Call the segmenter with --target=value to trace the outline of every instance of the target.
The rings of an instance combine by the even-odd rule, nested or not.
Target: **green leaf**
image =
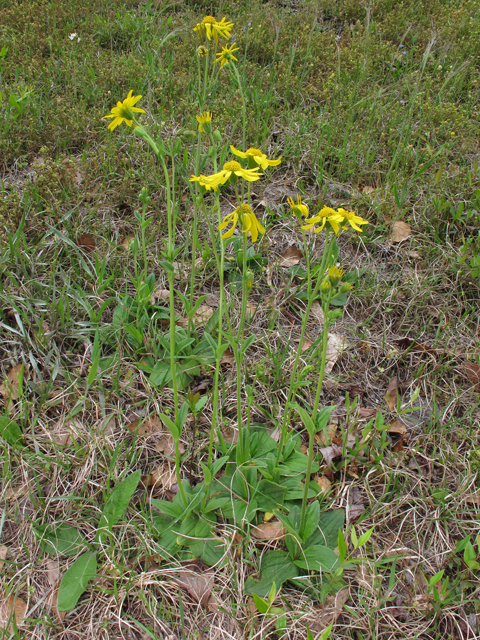
[[[110,530],[124,515],[128,506],[129,502],[139,483],[142,471],[138,470],[132,473],[115,486],[105,504],[98,524],[98,529],[107,528]],[[97,534],[97,541],[100,536],[100,530]]]
[[[304,542],[314,533],[318,526],[320,517],[320,503],[316,500],[307,507],[304,528],[302,538]]]
[[[58,612],[69,611],[74,608],[79,598],[85,589],[88,583],[95,578],[97,567],[96,553],[85,553],[79,557],[67,571],[64,575],[61,581],[58,593]]]
[[[12,446],[23,449],[24,448],[22,433],[17,423],[12,420],[7,416],[3,415],[0,415],[0,435]]]
[[[271,589],[274,581],[278,590],[284,582],[299,575],[299,570],[291,560],[286,552],[281,550],[266,553],[263,557],[260,569],[262,577],[260,581],[256,582],[250,577],[245,584],[245,590],[247,594],[251,594],[255,593],[262,597],[267,596]]]
[[[226,549],[222,540],[218,539],[210,539],[206,540],[192,540],[188,546],[190,550],[195,557],[199,558],[208,565],[211,566],[215,565],[221,560],[225,553]]]
[[[265,479],[262,479],[258,485],[258,490],[255,495],[259,509],[263,511],[272,511],[282,505],[286,494],[288,490],[287,488]]]
[[[373,526],[372,528],[368,530],[363,534],[361,536],[358,541],[358,546],[360,547],[366,544],[369,540],[373,532],[374,528]]]
[[[160,412],[159,416],[161,419],[165,424],[169,430],[171,434],[174,441],[178,442],[180,438],[180,434],[178,429],[175,423],[166,415]]]
[[[343,529],[345,517],[345,513],[344,509],[336,509],[327,511],[321,513],[318,528],[311,537],[305,544],[305,548],[317,544],[324,545],[332,549],[337,548],[339,530]]]
[[[306,570],[319,572],[320,571],[334,571],[337,567],[339,558],[332,549],[321,545],[314,545],[303,552],[302,556],[299,559],[295,561],[296,566]]]
[[[347,548],[345,538],[342,530],[340,529],[338,532],[338,544],[339,556],[340,562],[344,562],[347,556]]]
[[[269,604],[264,598],[262,598],[255,593],[252,594],[256,606],[259,613],[264,614],[268,611],[270,605]]]
[[[54,555],[60,554],[66,556],[72,556],[77,554],[86,544],[85,540],[76,528],[66,523],[61,523],[58,525],[44,525],[36,529],[36,535],[41,536],[40,545],[44,552]]]
[[[306,410],[301,407],[296,403],[292,403],[292,407],[296,410],[299,415],[301,420],[306,428],[309,434],[314,435],[315,433],[315,426],[314,422],[312,418]]]

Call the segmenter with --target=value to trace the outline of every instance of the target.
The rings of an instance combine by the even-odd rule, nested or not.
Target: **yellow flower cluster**
[[[226,64],[232,61],[239,61],[234,55],[233,57],[233,52],[239,50],[239,48],[234,46],[234,43],[229,48],[228,44],[223,47],[221,52],[217,53],[217,57],[216,62],[220,62],[221,69]]]
[[[362,232],[361,226],[369,224],[368,221],[353,213],[340,207],[338,210],[326,206],[322,208],[318,214],[309,218],[307,217],[309,214],[308,207],[301,202],[301,197],[297,195],[297,203],[291,198],[287,199],[288,203],[295,214],[305,217],[305,225],[302,226],[302,229],[307,230],[314,228],[314,232],[318,233],[322,231],[327,223],[331,226],[336,234],[340,232],[340,227],[346,231],[348,227],[342,223],[348,223],[351,227],[357,231]]]

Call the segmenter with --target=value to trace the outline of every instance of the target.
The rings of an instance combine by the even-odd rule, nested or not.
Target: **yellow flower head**
[[[202,174],[198,175],[200,176],[196,176],[192,175],[189,181],[196,181],[208,191],[212,190],[216,191],[218,185],[209,183],[209,177]]]
[[[344,220],[343,216],[330,207],[323,207],[321,211],[317,215],[305,220],[307,224],[301,227],[304,229],[310,229],[320,222],[320,226],[314,229],[315,234],[321,232],[327,222],[328,222],[334,230],[337,235],[340,229],[339,224]]]
[[[291,208],[294,214],[299,216],[299,217],[303,216],[306,218],[308,217],[309,213],[308,207],[304,204],[302,204],[300,195],[297,195],[297,203],[291,197],[287,198],[287,201]]]
[[[142,97],[143,95],[133,96],[133,90],[130,90],[126,99],[122,102],[117,102],[117,106],[111,109],[111,113],[103,117],[102,119],[110,118],[114,118],[107,128],[112,131],[124,121],[130,127],[131,127],[135,118],[134,113],[145,113],[145,111],[134,106]]]
[[[358,216],[353,212],[348,211],[342,208],[338,208],[338,214],[342,216],[342,222],[345,221],[355,230],[361,232],[363,231],[360,225],[366,225],[370,223],[359,216]],[[347,227],[343,225],[343,229],[347,230]]]
[[[219,36],[228,40],[230,37],[230,32],[233,27],[233,23],[226,21],[224,16],[220,22],[217,22],[215,18],[211,16],[205,16],[202,21],[195,26],[194,31],[198,32],[201,37],[207,36],[208,41],[213,37],[217,46],[218,46],[218,40]]]
[[[221,68],[223,68],[225,64],[229,63],[231,61],[239,61],[234,55],[233,57],[233,52],[239,50],[239,48],[234,46],[234,44],[232,44],[229,49],[228,45],[225,45],[220,53],[217,53],[217,57],[216,62],[220,62]]]
[[[204,46],[202,45],[198,47],[197,51],[197,55],[200,57],[206,57],[208,54],[208,49]]]
[[[266,155],[256,148],[249,148],[245,153],[238,150],[230,144],[230,148],[233,154],[237,156],[248,160],[249,169],[259,165],[264,171],[270,166],[275,166],[279,165],[281,161],[281,156],[279,159],[273,160],[268,159]]]
[[[236,161],[231,161],[224,164],[223,169],[217,173],[210,176],[192,176],[189,181],[197,181],[200,185],[205,186],[208,190],[213,188],[215,190],[217,186],[221,184],[224,185],[230,178],[235,182],[238,176],[250,182],[258,180],[262,174],[257,173],[259,167],[252,169],[245,169]]]
[[[204,132],[211,133],[211,128],[212,112],[204,112],[199,115],[195,116],[199,124],[198,129],[200,132]]]
[[[322,282],[320,286],[320,290],[321,294],[328,294],[332,288],[332,284],[328,278],[327,278],[322,281]]]
[[[257,219],[251,207],[247,204],[242,204],[231,213],[225,216],[218,228],[221,231],[227,227],[231,227],[221,236],[224,239],[229,238],[232,236],[237,225],[239,218],[242,224],[242,233],[251,234],[252,242],[256,242],[259,232],[264,235],[265,229]]]
[[[338,268],[337,267],[333,265],[329,267],[328,272],[328,276],[332,286],[336,286],[344,275],[344,271],[342,267]]]

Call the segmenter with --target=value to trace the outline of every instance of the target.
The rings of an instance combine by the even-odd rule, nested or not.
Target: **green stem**
[[[194,215],[192,233],[191,264],[190,295],[190,309],[193,309],[193,300],[195,280],[196,270],[196,251],[198,243],[198,233],[197,229],[198,211],[198,207],[197,198],[195,198],[194,205]],[[199,132],[198,137],[195,164],[195,175],[198,175],[200,162],[201,140],[201,132]],[[189,313],[188,322],[188,337],[190,337],[193,319]],[[196,183],[196,188],[195,190],[198,196],[200,189],[198,183]]]
[[[289,405],[292,400],[295,380],[299,361],[305,334],[306,328],[312,305],[316,298],[320,287],[331,251],[331,247],[335,238],[329,239],[327,229],[325,241],[325,247],[318,273],[315,287],[308,299],[307,306],[302,321],[300,340],[295,359],[291,375],[289,389],[287,396],[286,408],[281,429],[281,433],[277,455],[277,464],[279,463],[286,441],[287,429],[290,418],[291,412]],[[307,261],[307,266],[310,276],[310,261]],[[324,323],[327,321],[324,318]]]
[[[300,527],[299,531],[301,540],[303,541],[303,537],[305,522],[307,502],[308,500],[308,492],[310,481],[311,470],[313,459],[313,451],[314,433],[309,433],[309,439],[308,458],[304,490],[300,523]]]
[[[175,466],[176,476],[177,482],[182,499],[185,506],[187,506],[187,501],[183,486],[181,477],[180,472],[180,459],[179,440],[174,440],[175,448]]]
[[[329,321],[328,317],[330,302],[330,297],[324,302],[323,306],[324,322],[323,335],[322,354],[319,377],[313,410],[312,414],[312,418],[315,424],[317,414],[320,396],[322,388],[325,369],[328,338]]]

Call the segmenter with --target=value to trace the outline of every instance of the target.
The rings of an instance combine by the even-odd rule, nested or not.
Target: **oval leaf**
[[[64,575],[61,581],[58,593],[58,612],[69,611],[74,608],[79,598],[85,589],[88,583],[95,578],[97,567],[96,553],[87,553],[80,556],[67,571]]]
[[[110,529],[124,516],[130,500],[138,485],[141,475],[141,470],[138,470],[131,474],[118,484],[114,488],[106,502],[98,525],[99,529],[106,527]],[[98,540],[99,534],[96,535]]]
[[[6,440],[8,444],[15,447],[24,448],[22,433],[17,423],[12,420],[7,416],[3,415],[0,415],[0,435]]]

